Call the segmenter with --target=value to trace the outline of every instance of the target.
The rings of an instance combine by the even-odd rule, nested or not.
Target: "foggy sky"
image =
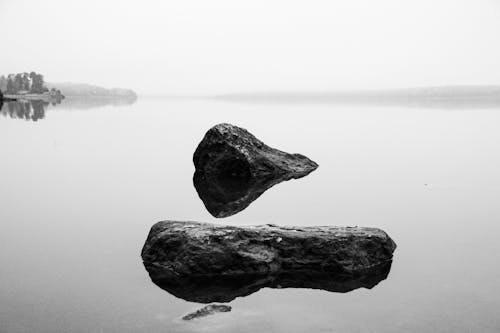
[[[131,88],[142,94],[213,94],[245,91],[322,90],[386,88],[457,84],[500,84],[500,2],[496,0],[372,0],[328,1],[262,0],[243,1],[231,0],[170,0],[116,1],[94,0],[79,1],[61,0],[0,0],[0,27],[2,42],[0,61],[0,74],[35,70],[45,74],[46,80],[54,82],[67,81]]]

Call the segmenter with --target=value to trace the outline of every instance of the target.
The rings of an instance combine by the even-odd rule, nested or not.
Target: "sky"
[[[0,61],[0,74],[30,71],[41,72],[49,82],[71,81],[114,87],[131,88],[142,94],[204,95],[239,92],[278,91],[300,91],[401,88],[405,87],[468,84],[500,84],[500,0],[352,0],[348,1],[290,0],[168,0],[116,1],[94,0],[0,0],[0,27],[2,42]]]

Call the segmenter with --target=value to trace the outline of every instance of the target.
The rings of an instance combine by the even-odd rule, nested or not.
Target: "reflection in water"
[[[232,307],[225,305],[212,304],[204,307],[194,312],[188,314],[182,317],[182,319],[187,321],[204,317],[218,313],[227,312],[231,311]]]
[[[245,209],[255,200],[267,190],[273,186],[289,179],[288,175],[269,175],[266,177],[252,177],[249,173],[245,174],[208,174],[200,171],[196,171],[193,178],[194,185],[199,196],[207,209],[213,216],[222,217],[233,215]]]
[[[360,288],[371,289],[381,281],[386,279],[390,271],[392,261],[354,275],[347,275],[331,274],[314,270],[306,271],[285,272],[275,275],[242,275],[236,276],[220,275],[197,277],[193,276],[184,278],[176,277],[156,266],[151,264],[144,264],[153,282],[158,286],[173,295],[186,301],[202,303],[223,302],[229,302],[238,297],[247,296],[256,292],[262,288],[300,288],[319,289],[332,292],[345,293]]]
[[[216,100],[241,103],[270,104],[298,105],[309,104],[318,104],[357,105],[391,107],[405,107],[462,110],[476,109],[500,109],[500,86],[488,86],[484,85],[472,86],[444,86],[390,90],[345,91],[305,92],[273,92],[251,93],[236,93],[216,96]]]
[[[8,101],[1,105],[0,106],[0,114],[4,115],[4,116],[16,119],[21,119],[33,121],[37,121],[45,118],[45,108],[50,104],[48,101],[38,100],[21,100],[17,101]],[[61,100],[55,101],[52,101],[53,105],[61,103]]]
[[[0,102],[0,113],[1,115],[15,119],[21,119],[33,121],[37,121],[45,118],[45,114],[48,108],[52,107],[56,107],[61,104],[63,105],[65,110],[72,109],[79,110],[83,110],[111,105],[112,106],[120,106],[134,104],[138,98],[101,98],[97,97],[89,98],[79,98],[69,97],[63,100],[52,98],[49,100],[26,100],[22,99],[15,101],[8,101]]]
[[[91,97],[87,98],[81,97],[73,97],[69,96],[64,100],[63,105],[65,109],[84,110],[102,107],[109,106],[125,106],[134,104],[137,100],[137,97],[119,97],[121,98],[113,97]]]

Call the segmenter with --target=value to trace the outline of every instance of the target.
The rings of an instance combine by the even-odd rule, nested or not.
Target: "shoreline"
[[[41,100],[49,102],[54,100],[61,99],[57,97],[57,96],[45,94],[25,94],[21,95],[15,94],[4,94],[3,102],[4,101],[9,101],[30,100]],[[64,98],[63,95],[62,98]]]

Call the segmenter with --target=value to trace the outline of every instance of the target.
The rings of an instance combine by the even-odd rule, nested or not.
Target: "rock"
[[[324,290],[329,292],[346,293],[359,288],[371,289],[388,276],[391,266],[391,261],[354,274],[341,274],[322,272],[315,270],[305,270],[268,274],[211,275],[205,276],[185,276],[181,277],[173,276],[169,270],[153,264],[144,264],[153,282],[160,288],[177,297],[190,302],[207,303],[217,302],[224,303],[230,302],[239,297],[247,296],[256,292],[263,288],[303,288]]]
[[[246,130],[230,124],[218,124],[208,131],[198,146],[193,156],[193,161],[195,166],[194,185],[207,210],[215,217],[226,217],[234,214],[244,209],[267,189],[283,181],[304,177],[316,169],[318,165],[303,155],[297,154],[291,154],[269,147]]]
[[[231,311],[232,308],[230,306],[224,305],[211,304],[204,307],[198,310],[183,317],[182,319],[187,321],[204,317],[210,315],[222,312],[227,312]]]
[[[391,262],[396,245],[384,231],[374,228],[346,227],[280,227],[273,225],[246,227],[225,226],[194,222],[163,221],[156,224],[152,227],[142,251],[142,259],[153,281],[168,290],[179,290],[191,284],[202,285],[202,281],[207,281],[207,288],[213,288],[215,295],[221,287],[240,284],[236,289],[257,290],[265,286],[287,285],[294,286],[312,288],[316,285],[321,289],[336,291],[346,291],[361,287],[371,287],[387,276],[388,270],[384,268]],[[205,298],[194,296],[203,302],[212,302],[210,297]],[[315,276],[308,287],[308,278],[304,279],[300,277]],[[225,281],[219,286],[208,281]],[[239,291],[229,298],[238,297]],[[223,302],[227,299],[214,299]]]

